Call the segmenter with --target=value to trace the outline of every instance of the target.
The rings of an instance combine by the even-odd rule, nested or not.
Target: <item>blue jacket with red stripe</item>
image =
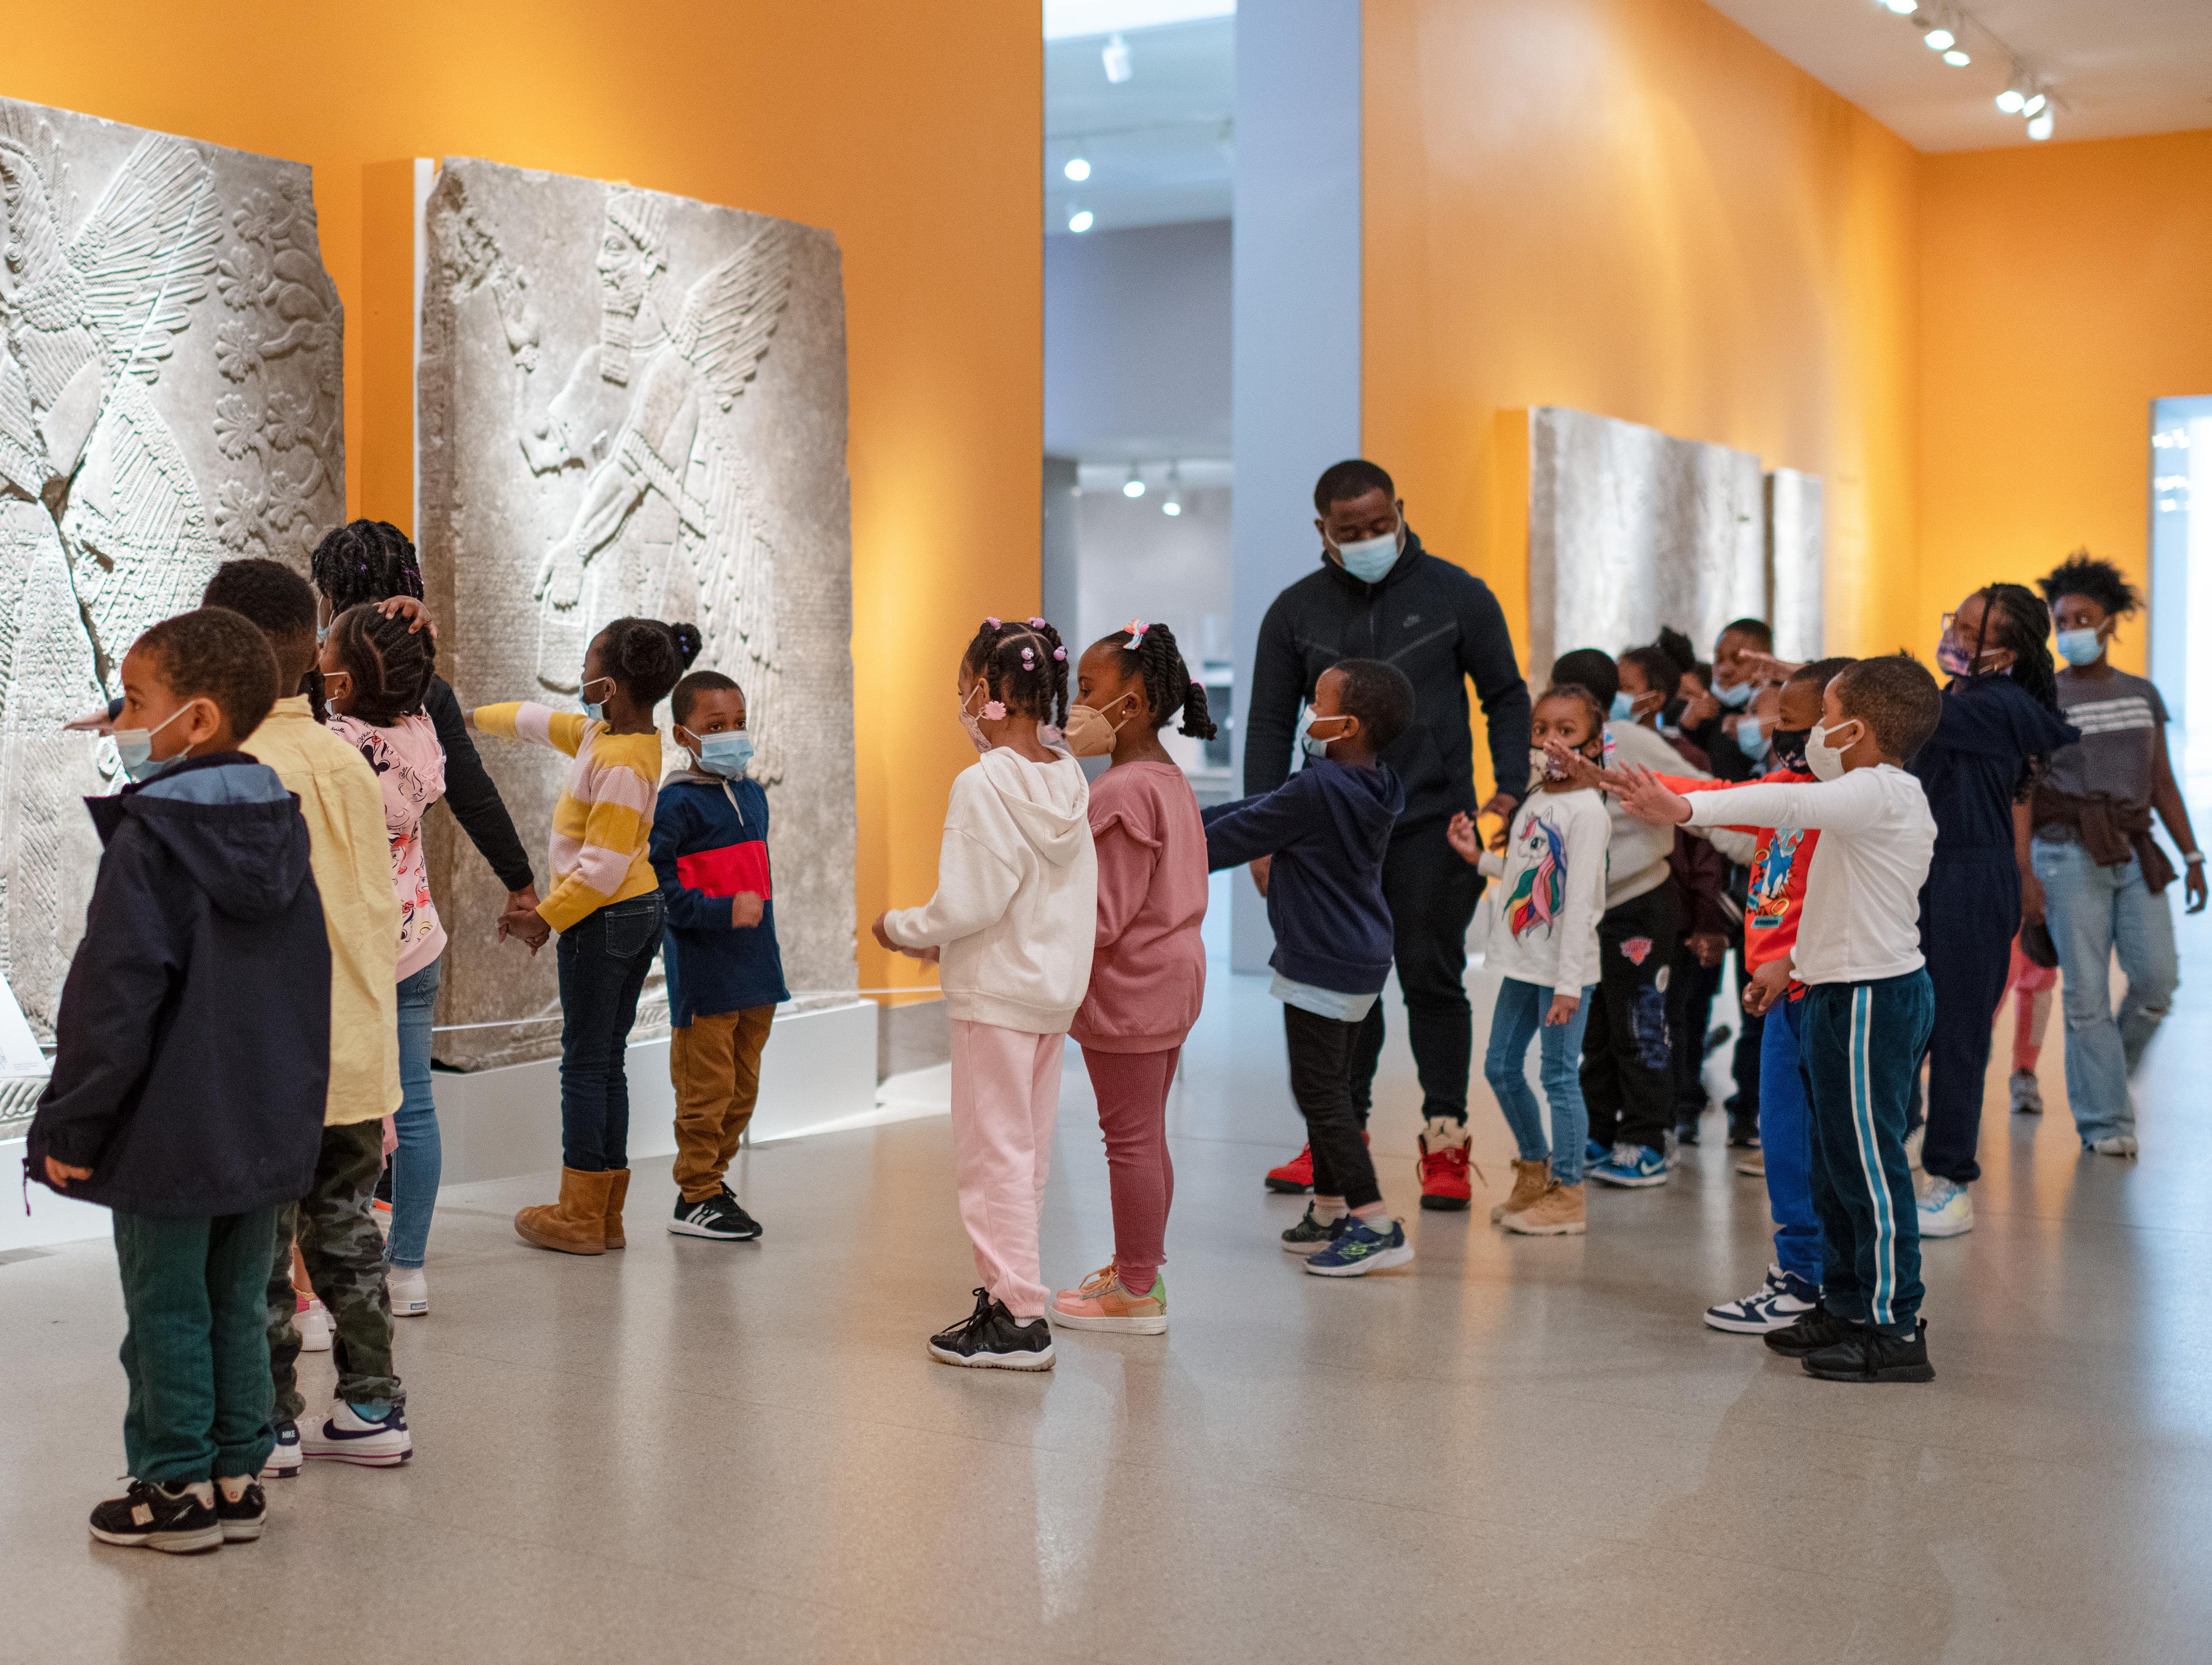
[[[696,1014],[716,1015],[787,1000],[775,931],[768,836],[769,811],[765,792],[755,782],[686,771],[672,776],[659,793],[648,848],[665,913],[664,960],[672,1025],[688,1028]],[[764,904],[758,926],[741,928],[732,926],[732,897],[746,890],[758,894]]]

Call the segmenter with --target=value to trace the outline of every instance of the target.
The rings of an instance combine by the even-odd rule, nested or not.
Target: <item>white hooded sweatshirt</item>
[[[941,848],[938,890],[927,905],[888,914],[884,931],[900,947],[940,949],[940,981],[949,1018],[1042,1035],[1065,1033],[1087,992],[1097,923],[1097,864],[1088,817],[1088,785],[1079,766],[1069,757],[1039,765],[1001,746],[987,752],[953,782]]]

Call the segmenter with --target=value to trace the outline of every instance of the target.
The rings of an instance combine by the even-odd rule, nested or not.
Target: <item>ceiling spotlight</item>
[[[1996,95],[1995,103],[2000,111],[2008,114],[2019,114],[2023,111],[2026,102],[2026,94],[2016,86],[2010,86]]]
[[[1133,463],[1127,477],[1121,488],[1124,496],[1133,500],[1141,498],[1145,494],[1146,489],[1145,483],[1139,475],[1136,465]]]
[[[1923,36],[1924,43],[1929,49],[1939,52],[1945,52],[1955,46],[1957,37],[1950,29],[1938,26],[1928,30]]]
[[[2048,106],[2049,100],[2047,95],[2039,89],[2028,94],[2021,108],[2021,113],[2031,118],[2039,115]]]
[[[1091,165],[1087,159],[1079,155],[1069,160],[1065,165],[1063,170],[1064,175],[1068,180],[1078,183],[1086,181],[1091,175],[1092,171]]]
[[[1180,487],[1179,463],[1171,462],[1170,466],[1167,493],[1162,505],[1162,513],[1170,518],[1179,517],[1182,511]]]
[[[1129,80],[1133,71],[1129,47],[1121,34],[1117,32],[1111,35],[1102,51],[1102,62],[1109,83],[1118,85]]]
[[[1917,9],[1917,0],[1882,0],[1888,9],[1899,15],[1911,15]]]
[[[1081,234],[1091,229],[1095,222],[1095,217],[1092,212],[1086,209],[1080,209],[1073,213],[1067,222],[1067,229],[1071,234]]]
[[[1163,513],[1171,518],[1179,517],[1182,511],[1182,506],[1178,497],[1171,493],[1163,503],[1162,507]]]
[[[2054,127],[2054,112],[2046,107],[2027,122],[2026,130],[2028,139],[2037,142],[2047,141],[2052,137]]]
[[[1942,55],[1944,63],[1954,67],[1966,67],[1972,62],[1968,52],[1955,48],[1946,52]]]

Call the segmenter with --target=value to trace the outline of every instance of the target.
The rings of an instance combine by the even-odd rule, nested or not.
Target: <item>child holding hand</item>
[[[981,757],[955,779],[947,810],[936,895],[924,906],[879,915],[872,931],[883,947],[937,960],[951,1031],[952,1124],[961,1212],[981,1280],[970,1316],[928,1340],[931,1356],[951,1365],[1034,1370],[1051,1369],[1054,1357],[1037,1238],[1066,1035],[1088,987],[1097,926],[1097,876],[1084,774],[1066,751],[1046,745],[1039,726],[1066,721],[1067,653],[1049,623],[988,618],[963,653],[957,672],[958,718]]]
[[[1504,935],[1494,931],[1486,963],[1502,974],[1484,1072],[1519,1145],[1512,1192],[1492,1213],[1492,1222],[1526,1235],[1581,1235],[1587,1230],[1583,1173],[1589,1122],[1578,1078],[1581,1048],[1598,966],[1598,922],[1604,913],[1610,814],[1601,795],[1544,751],[1548,741],[1595,765],[1603,744],[1603,710],[1594,694],[1577,684],[1552,688],[1534,707],[1532,763],[1540,779],[1513,817],[1504,854],[1480,850],[1474,823],[1464,814],[1455,816],[1446,836],[1462,857],[1505,884],[1498,915]],[[1550,1143],[1525,1073],[1528,1048],[1541,1031],[1542,1078],[1553,1121]]]

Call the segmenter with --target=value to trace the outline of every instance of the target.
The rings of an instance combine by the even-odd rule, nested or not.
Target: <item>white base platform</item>
[[[760,1096],[747,1142],[762,1143],[943,1113],[950,1105],[939,1092],[913,1092],[893,1077],[879,1096],[875,1073],[878,1017],[872,1002],[859,1000],[777,1018],[763,1055]],[[556,1170],[561,1166],[558,1060],[550,1060],[483,1072],[435,1073],[434,1082],[443,1149],[442,1183],[453,1185]],[[675,1152],[668,1039],[663,1037],[631,1045],[626,1070],[631,1095],[630,1153],[635,1157],[664,1156]],[[40,1185],[32,1185],[29,1214],[0,1204],[0,1251],[108,1236],[108,1211],[58,1196]],[[25,1145],[21,1139],[0,1143],[0,1179],[19,1176]]]

